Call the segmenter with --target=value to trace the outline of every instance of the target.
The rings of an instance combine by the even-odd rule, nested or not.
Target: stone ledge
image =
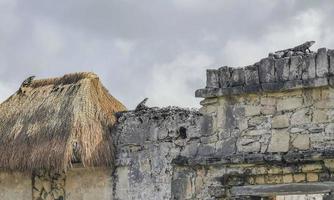
[[[260,196],[265,197],[263,196],[281,195],[285,195],[312,194],[322,194],[332,192],[334,189],[334,182],[320,182],[316,183],[293,183],[287,184],[267,185],[245,186],[238,186],[232,187],[231,191],[231,195],[234,196]]]
[[[330,149],[326,150],[322,150],[304,151],[281,153],[273,153],[269,154],[253,153],[235,154],[227,156],[220,157],[216,156],[198,157],[189,157],[179,156],[172,160],[173,164],[183,166],[194,166],[198,165],[202,166],[211,165],[217,165],[240,164],[262,164],[266,163],[273,164],[299,163],[304,162],[304,163],[317,161],[318,160],[330,159],[334,158],[334,149]]]
[[[235,95],[239,95],[245,93],[249,93],[272,92],[279,92],[292,90],[305,88],[313,88],[327,86],[334,86],[334,77],[332,76],[330,77],[317,78],[305,80],[295,80],[283,82],[265,83],[257,85],[251,85],[241,86],[226,88],[210,88],[200,89],[196,90],[195,95],[197,97],[209,98],[223,96]]]
[[[330,85],[334,85],[334,50],[328,50],[325,48],[320,48],[316,53],[312,53],[296,56],[287,57],[276,59],[271,57],[265,58],[252,65],[241,68],[234,68],[225,66],[218,69],[211,69],[207,70],[207,81],[206,88],[202,89],[198,89],[195,93],[196,97],[208,98],[221,96],[236,95],[246,93],[285,91],[304,88],[312,88]]]

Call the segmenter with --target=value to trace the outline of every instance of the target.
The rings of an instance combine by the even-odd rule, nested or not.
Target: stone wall
[[[242,187],[251,186],[276,185],[280,187],[285,184],[290,184],[289,188],[284,188],[285,192],[295,194],[296,188],[305,194],[307,186],[302,184],[333,181],[334,173],[333,151],[330,147],[332,140],[326,131],[331,124],[331,108],[315,108],[315,104],[319,105],[330,101],[333,88],[325,88],[299,90],[283,93],[274,93],[259,95],[245,95],[225,98],[221,97],[204,101],[202,111],[205,115],[198,112],[176,108],[150,109],[138,112],[126,112],[119,116],[116,134],[117,158],[114,176],[114,199],[230,199],[248,195],[272,196],[277,187],[270,191],[261,191],[257,193],[250,193],[248,188]],[[298,123],[290,122],[296,113],[304,113],[305,109],[309,109],[310,121],[306,120]],[[314,110],[319,109],[327,113],[323,121],[314,121],[317,117],[313,117]],[[314,193],[328,191],[329,186],[315,185],[316,190],[308,190]],[[281,103],[293,99],[298,99],[295,104],[287,109]],[[275,139],[275,135],[277,131],[288,136]],[[296,184],[291,190],[291,184]],[[302,138],[299,142],[298,137]]]
[[[65,182],[66,178],[65,173],[56,172],[52,170],[45,170],[41,169],[39,170],[35,170],[32,174],[32,200],[64,200],[65,198]]]
[[[117,129],[115,132],[117,151],[116,168],[114,176],[114,199],[145,199],[150,200],[161,199],[173,199],[177,189],[173,185],[173,175],[175,171],[174,159],[179,156],[189,156],[196,155],[199,148],[201,148],[200,143],[203,132],[207,132],[210,128],[210,120],[202,116],[199,112],[171,107],[162,109],[153,108],[136,112],[135,111],[123,113],[118,119]]]
[[[1,173],[0,171],[0,199],[3,200],[17,200],[15,199],[24,200],[31,200],[32,194],[32,186],[31,175],[28,173],[10,172],[6,172],[2,171]]]
[[[241,68],[234,68],[225,66],[218,69],[213,69],[207,70],[207,81],[206,88],[197,90],[195,94],[198,97],[208,98],[228,95],[232,95],[248,93],[266,92],[277,91],[282,91],[301,88],[310,88],[322,86],[333,85],[334,65],[334,50],[328,50],[325,48],[321,48],[315,53],[307,53],[289,57],[279,58],[271,57],[265,58],[252,65]]]
[[[255,199],[271,199],[278,195],[322,194],[329,198],[330,194],[334,189],[334,147],[334,115],[333,62],[333,51],[322,48],[315,53],[308,53],[282,58],[268,57],[253,65],[242,68],[223,67],[217,70],[207,70],[207,87],[196,91],[196,96],[204,98],[200,112],[176,108],[150,109],[137,112],[132,111],[123,113],[119,116],[114,138],[117,151],[116,169],[114,175],[114,199]]]
[[[112,200],[112,193],[113,189],[112,178],[112,169],[94,168],[84,168],[81,166],[71,168],[71,169],[65,173],[61,173],[50,170],[37,170],[33,172],[32,186],[29,191],[32,189],[32,197],[30,193],[29,200],[88,200]]]
[[[121,200],[134,199],[159,200],[170,199],[181,200],[185,199],[200,200],[275,199],[284,199],[284,195],[294,195],[319,194],[326,199],[333,199],[334,185],[334,99],[333,77],[334,67],[334,51],[322,48],[315,53],[308,53],[282,58],[268,57],[253,65],[242,68],[223,67],[219,69],[207,71],[207,87],[196,91],[196,96],[205,98],[201,103],[202,107],[200,111],[177,108],[178,107],[154,108],[117,113],[117,122],[112,133],[116,152],[115,169],[72,169],[65,174],[41,170],[35,171],[32,178],[21,174],[0,173],[0,199],[26,199],[41,200],[63,200],[92,199]]]
[[[294,154],[303,151],[327,154],[333,149],[334,139],[334,89],[329,86],[325,87],[306,89],[300,89],[292,91],[282,92],[252,94],[248,94],[207,99],[202,102],[203,106],[202,111],[210,115],[214,118],[213,123],[213,131],[211,137],[215,136],[217,138],[215,142],[221,142],[220,146],[231,146],[227,150],[223,150],[216,156],[225,156],[229,154],[250,153],[257,153],[265,155],[271,153],[283,154],[284,159],[289,159],[286,153]],[[233,143],[229,142],[232,140],[236,141]]]

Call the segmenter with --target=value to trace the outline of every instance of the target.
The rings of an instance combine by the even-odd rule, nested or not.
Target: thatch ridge
[[[44,86],[49,85],[57,85],[74,84],[81,80],[86,78],[91,79],[98,79],[98,77],[95,73],[89,72],[77,72],[79,73],[74,73],[63,75],[65,76],[55,78],[51,78],[35,80],[32,83],[29,87],[35,88]]]
[[[116,120],[113,113],[127,109],[105,89],[94,73],[81,73],[69,74],[59,78],[35,80],[22,92],[17,92],[0,105],[0,168],[18,170],[32,170],[38,168],[52,168],[58,170],[65,170],[70,167],[74,156],[73,147],[74,143],[78,145],[77,153],[83,165],[89,167],[112,166],[114,157],[114,149],[111,136],[112,127]]]

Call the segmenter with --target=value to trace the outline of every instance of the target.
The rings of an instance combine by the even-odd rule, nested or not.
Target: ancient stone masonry
[[[0,197],[10,199],[30,199],[37,200],[88,199],[123,200],[134,199],[157,200],[274,200],[283,200],[285,195],[301,195],[308,194],[315,198],[328,200],[334,198],[334,57],[334,50],[320,49],[315,53],[298,47],[283,51],[279,56],[273,54],[252,65],[241,68],[224,67],[208,70],[206,87],[196,91],[196,96],[204,98],[201,102],[202,107],[198,110],[183,109],[177,107],[155,108],[144,107],[131,111],[121,111],[110,115],[116,122],[111,126],[100,128],[105,135],[95,138],[93,147],[88,151],[95,151],[108,137],[113,151],[112,167],[90,168],[84,167],[84,162],[64,173],[58,173],[48,170],[35,170],[32,176],[12,173],[0,173]],[[25,183],[21,185],[17,184],[17,180]],[[97,116],[82,122],[89,122]],[[94,161],[95,156],[86,159]],[[9,177],[15,177],[8,182]]]
[[[271,199],[277,195],[296,194],[322,194],[330,199],[334,188],[334,110],[333,67],[333,51],[322,48],[315,53],[309,52],[294,56],[280,58],[268,57],[253,65],[242,68],[223,67],[217,70],[207,70],[207,87],[196,91],[196,96],[204,98],[200,112],[172,107],[166,108],[152,108],[139,111],[131,111],[118,114],[118,121],[113,136],[117,150],[115,163],[113,199],[208,199]]]
[[[33,200],[64,200],[65,198],[65,173],[58,172],[50,170],[45,170],[41,169],[39,170],[35,170],[33,174],[33,181],[32,179],[33,187],[32,192]]]
[[[209,154],[214,151],[215,147],[201,145],[201,143],[210,143],[209,138],[204,133],[210,132],[211,124],[211,120],[196,111],[182,109],[174,107],[160,109],[156,108],[147,109],[135,112],[135,111],[120,113],[115,133],[117,150],[116,165],[116,169],[114,175],[114,199],[181,199],[178,197],[184,197],[191,198],[195,195],[193,187],[195,183],[190,180],[189,185],[184,185],[182,178],[192,174],[187,172],[177,175],[174,162],[176,158],[181,158],[177,161],[182,163],[182,157],[186,158],[193,157],[200,154]],[[178,183],[181,178],[182,184]]]
[[[294,54],[293,56],[280,58],[276,58],[273,56],[265,58],[254,64],[243,68],[222,67],[218,69],[213,69],[207,70],[207,84],[205,89],[200,89],[196,91],[196,96],[201,97],[208,98],[226,95],[234,95],[246,93],[281,91],[285,91],[293,89],[318,87],[322,86],[333,85],[334,75],[334,50],[328,50],[325,48],[319,48],[316,53],[311,52],[307,53],[302,53],[298,55]]]

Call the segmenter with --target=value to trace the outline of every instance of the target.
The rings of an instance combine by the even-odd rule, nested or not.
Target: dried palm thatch
[[[28,87],[23,87],[0,105],[0,168],[4,169],[28,171],[40,168],[59,170],[66,170],[70,167],[74,157],[78,162],[78,158],[84,167],[91,167],[112,166],[114,158],[114,149],[111,136],[112,127],[116,120],[114,116],[114,112],[123,111],[126,109],[121,103],[108,93],[108,91],[104,88],[96,75],[92,73],[75,73],[58,78],[39,80],[35,80]]]

